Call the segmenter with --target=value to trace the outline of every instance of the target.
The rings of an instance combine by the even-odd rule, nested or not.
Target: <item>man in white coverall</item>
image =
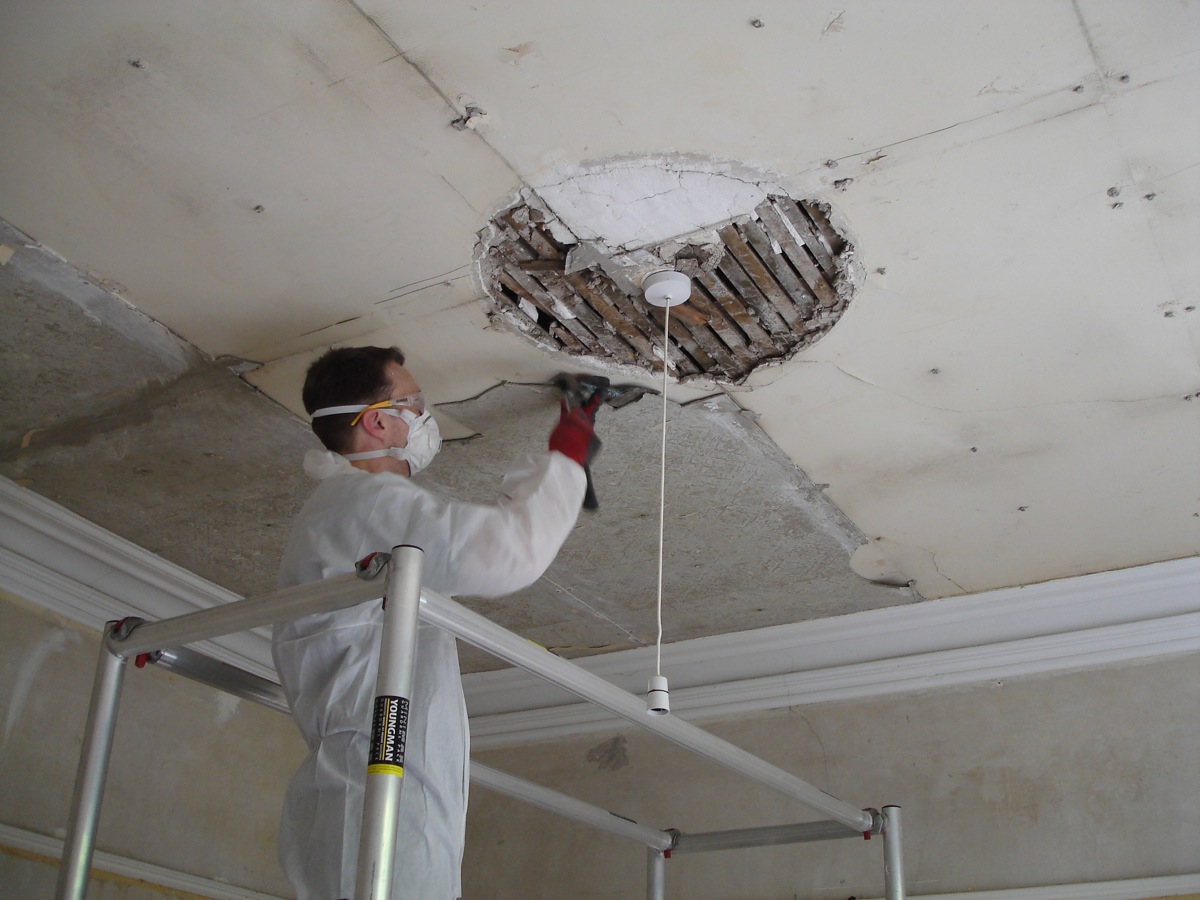
[[[520,459],[507,474],[497,498],[490,506],[451,501],[408,478],[429,463],[441,442],[399,348],[334,348],[309,367],[302,396],[326,451],[309,451],[304,470],[321,482],[296,519],[282,562],[279,585],[286,587],[352,571],[356,560],[403,543],[424,549],[424,586],[446,595],[500,596],[530,585],[546,570],[575,524],[585,490],[584,462],[593,434],[594,407],[564,411],[549,440],[549,451]],[[275,626],[273,655],[282,686],[310,752],[287,788],[280,837],[280,861],[301,900],[353,898],[382,614],[380,600],[332,613],[313,615]],[[391,900],[451,900],[459,896],[467,798],[469,737],[455,638],[423,622],[419,626]]]

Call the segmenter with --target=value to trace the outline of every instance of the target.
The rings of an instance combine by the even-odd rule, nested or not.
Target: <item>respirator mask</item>
[[[408,425],[407,441],[404,447],[395,447],[363,452],[342,454],[347,459],[352,461],[365,459],[389,457],[408,463],[410,475],[414,475],[429,465],[442,445],[440,431],[436,421],[424,407],[423,397],[419,394],[411,397],[398,398],[374,404],[331,407],[316,410],[310,415],[314,418],[327,415],[357,413],[349,427],[355,426],[366,411],[376,409],[383,413],[400,418]],[[408,407],[418,407],[419,413]]]

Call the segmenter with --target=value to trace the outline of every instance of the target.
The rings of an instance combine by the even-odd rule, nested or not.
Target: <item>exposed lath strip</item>
[[[823,335],[838,319],[850,298],[848,272],[851,247],[830,223],[826,206],[776,195],[768,198],[750,215],[718,227],[719,247],[704,235],[669,253],[665,246],[647,248],[649,253],[667,259],[694,278],[692,301],[670,321],[670,361],[678,378],[705,377],[740,382],[760,363],[785,359]],[[647,307],[640,296],[628,296],[598,264],[570,272],[569,257],[574,244],[564,241],[563,226],[534,205],[520,204],[494,218],[495,235],[485,249],[485,279],[498,316],[542,344],[567,353],[593,356],[655,370],[661,366],[661,311]]]

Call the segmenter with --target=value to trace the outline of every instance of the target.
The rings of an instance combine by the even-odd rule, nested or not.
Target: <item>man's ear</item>
[[[368,435],[375,438],[383,439],[386,433],[386,423],[382,420],[386,414],[381,410],[369,410],[363,415],[360,424]]]

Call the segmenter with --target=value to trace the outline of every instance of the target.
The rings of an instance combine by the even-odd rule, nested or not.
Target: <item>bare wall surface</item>
[[[1200,658],[1194,655],[1156,663],[859,703],[819,705],[703,726],[855,806],[902,806],[909,893],[916,895],[1195,873],[1200,865],[1195,837],[1200,829],[1200,757],[1194,751],[1200,736]],[[797,804],[651,736],[624,729],[607,734],[475,755],[482,762],[553,788],[647,825],[696,832],[786,823],[816,818]],[[473,791],[464,887],[466,895],[496,898],[623,898],[641,896],[645,885],[645,848],[477,788]],[[678,856],[666,861],[668,897],[692,900],[835,900],[883,896],[882,841],[847,841]]]
[[[131,666],[127,671],[96,847],[122,856],[285,897],[292,893],[276,862],[276,835],[285,784],[304,756],[304,743],[287,717],[152,667],[140,671]],[[4,728],[0,754],[0,789],[3,823],[48,836],[64,838],[100,638],[7,598],[0,598],[0,711]],[[58,873],[11,853],[0,853],[0,883],[6,896],[49,896]],[[14,892],[21,884],[45,884],[48,877],[50,888],[26,893]],[[97,885],[95,897],[123,896],[110,885]]]

